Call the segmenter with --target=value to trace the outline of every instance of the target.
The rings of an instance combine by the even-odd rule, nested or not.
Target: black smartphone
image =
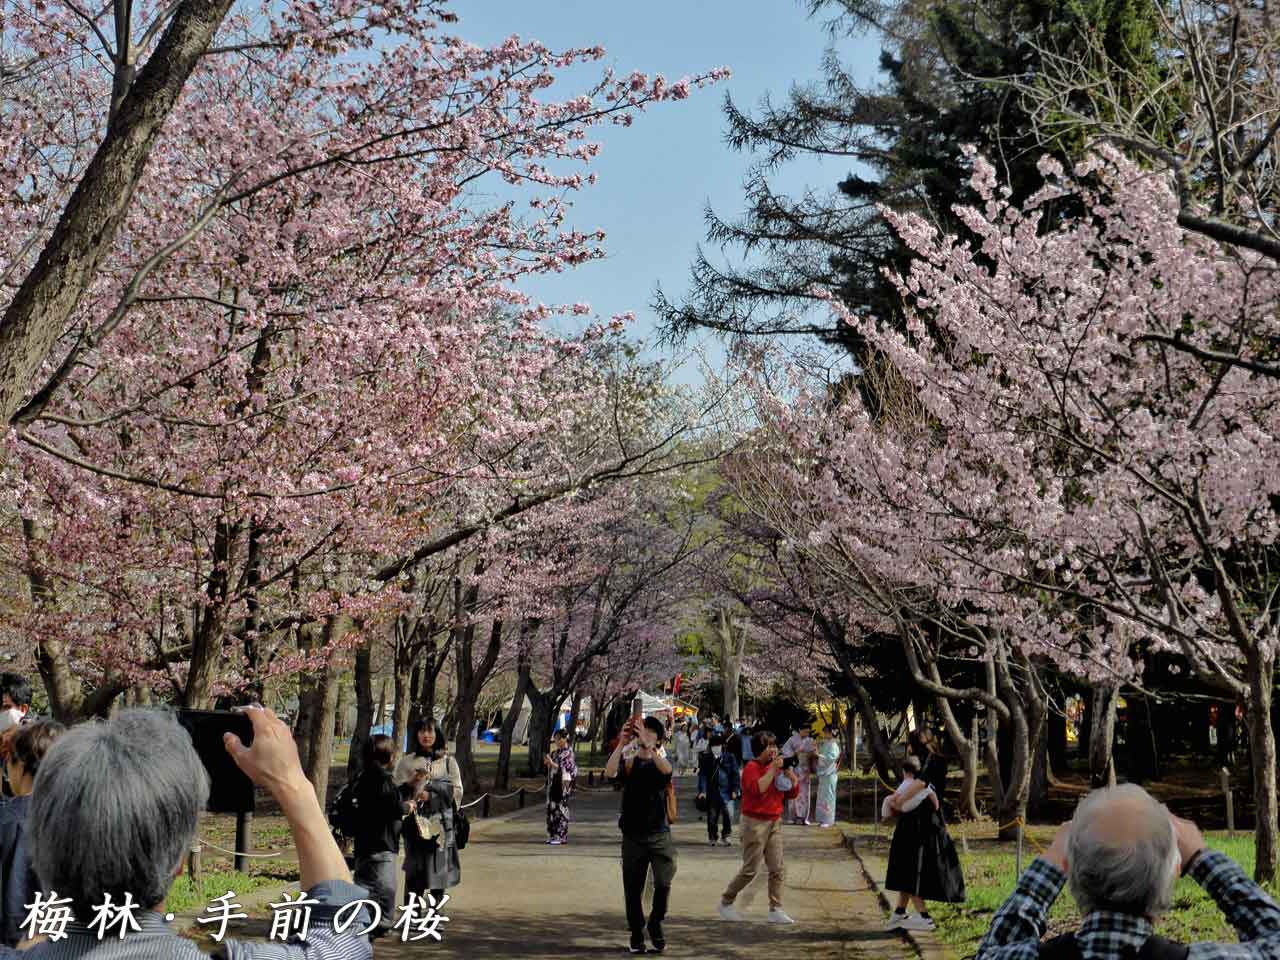
[[[191,737],[193,745],[210,779],[210,793],[207,811],[215,813],[231,813],[254,812],[255,785],[239,768],[226,750],[223,738],[226,732],[235,733],[247,747],[253,740],[253,728],[248,716],[241,712],[189,710],[178,710],[178,720]]]

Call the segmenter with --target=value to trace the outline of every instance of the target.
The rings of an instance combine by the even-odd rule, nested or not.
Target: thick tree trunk
[[[742,666],[745,655],[746,630],[735,630],[732,619],[722,607],[718,612],[718,630],[720,642],[721,677],[723,692],[723,715],[726,720],[738,720],[740,711],[739,690]]]
[[[511,707],[506,711],[501,728],[501,740],[494,789],[498,791],[505,791],[509,789],[510,777],[510,761],[513,737],[523,710],[524,701],[530,684],[531,674],[529,664],[520,664],[517,677],[517,683]]]
[[[34,418],[53,392],[37,395],[27,411],[18,410],[33,378],[64,331],[123,223],[153,147],[190,74],[214,37],[233,0],[183,0],[129,91],[119,103],[102,142],[83,174],[32,270],[26,276],[0,319],[0,418],[6,423]]]
[[[567,730],[572,742],[576,742],[576,734],[579,716],[583,699],[583,695],[580,688],[574,690]]]
[[[293,724],[294,739],[297,744],[300,764],[304,771],[308,769],[310,762],[310,753],[314,738],[312,734],[316,709],[316,690],[319,678],[314,671],[307,670],[298,674],[298,708]],[[298,627],[296,640],[299,652],[309,655],[315,645],[314,634],[315,627],[309,624]]]
[[[1140,784],[1159,778],[1159,761],[1156,750],[1148,699],[1144,694],[1136,694],[1127,698],[1126,737],[1129,759],[1128,780]]]
[[[339,741],[348,737],[346,716],[354,691],[354,682],[351,676],[345,673],[338,680],[338,697],[335,710],[333,734]]]
[[[979,722],[975,711],[971,724],[971,734],[959,745],[962,773],[962,782],[956,806],[956,812],[961,819],[975,820],[980,817],[976,796],[979,774],[981,745],[979,735]]]
[[[530,683],[528,692],[531,708],[528,730],[527,771],[529,776],[539,776],[544,770],[544,757],[549,748],[553,710],[556,705],[552,704],[550,694],[538,690],[535,684]]]
[[[1049,712],[1047,720],[1047,756],[1048,760],[1047,775],[1050,786],[1057,786],[1057,776],[1066,772],[1068,768],[1068,752],[1067,719],[1063,711],[1055,709]]]
[[[310,741],[308,752],[308,764],[303,769],[313,786],[317,797],[323,806],[327,804],[328,784],[333,755],[333,719],[338,697],[338,665],[331,653],[329,661],[319,673],[315,689]]]
[[[603,697],[598,697],[593,693],[591,700],[592,713],[588,728],[586,740],[594,746],[601,734],[604,719],[611,706],[611,702],[606,702]]]
[[[371,672],[372,652],[368,643],[362,645],[356,650],[353,677],[354,694],[356,703],[356,714],[347,767],[348,780],[354,778],[360,771],[366,746],[369,740],[374,720],[374,707],[372,693],[372,679]],[[383,689],[385,697],[385,683]]]
[[[464,792],[470,795],[478,794],[480,790],[479,780],[475,762],[472,736],[475,726],[475,703],[471,697],[460,696],[456,706],[456,734],[454,752],[463,781]]]
[[[381,681],[379,689],[379,695],[373,719],[374,724],[381,726],[387,723],[388,683],[388,679],[384,676]]]
[[[1275,738],[1271,717],[1275,665],[1274,654],[1254,654],[1248,657],[1250,695],[1247,710],[1256,813],[1255,834],[1255,862],[1254,879],[1261,884],[1271,884],[1276,877],[1278,857],[1280,853],[1277,818],[1279,813],[1277,802],[1277,760]]]
[[[1117,705],[1119,697],[1119,686],[1112,683],[1100,683],[1093,686],[1091,691],[1088,730],[1088,752],[1091,789],[1116,785],[1116,776],[1114,753],[1114,741]]]
[[[238,525],[221,516],[216,522],[210,570],[205,588],[204,606],[193,625],[191,659],[183,695],[183,706],[189,709],[210,709],[213,704],[213,688],[224,651],[230,570],[235,544],[239,534]]]
[[[1230,768],[1234,765],[1238,736],[1238,727],[1236,714],[1237,704],[1234,700],[1220,704],[1216,726],[1217,736],[1217,745],[1216,760],[1218,766]]]
[[[410,703],[409,686],[409,677],[402,665],[396,665],[393,676],[393,708],[392,735],[399,749],[403,749],[408,731]]]
[[[956,808],[958,815],[963,819],[977,819],[978,815],[976,804],[976,787],[978,771],[978,752],[976,714],[974,718],[972,736],[966,736],[949,701],[942,697],[936,697],[937,709],[943,720],[944,727],[955,751],[960,758],[963,774],[962,785]]]

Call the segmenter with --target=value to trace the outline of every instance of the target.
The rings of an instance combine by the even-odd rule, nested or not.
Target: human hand
[[[304,790],[314,795],[300,765],[297,746],[287,725],[269,709],[256,705],[240,708],[249,719],[253,729],[253,743],[248,747],[233,733],[224,733],[224,747],[235,763],[255,784],[268,790],[283,807],[287,800]]]
[[[1068,872],[1068,864],[1067,853],[1072,821],[1067,821],[1059,827],[1050,845],[1042,855],[1042,858],[1063,872],[1064,874]]]
[[[1176,837],[1180,859],[1180,874],[1184,874],[1188,866],[1195,857],[1205,849],[1206,844],[1202,833],[1197,825],[1192,821],[1178,817],[1169,812],[1169,817]]]
[[[769,763],[770,768],[776,772],[781,770],[783,767],[784,759],[781,753],[775,753]]]

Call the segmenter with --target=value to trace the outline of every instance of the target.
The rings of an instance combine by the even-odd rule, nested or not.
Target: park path
[[[540,809],[476,827],[463,856],[463,884],[452,890],[441,942],[404,943],[390,939],[377,943],[374,960],[400,960],[411,957],[468,958],[587,957],[625,954],[628,940],[623,914],[617,821],[619,795],[608,789],[579,792],[569,845],[547,847]],[[740,847],[709,847],[704,826],[692,809],[693,781],[679,783],[683,821],[673,829],[680,850],[670,915],[666,923],[667,956],[733,960],[776,960],[793,957],[833,960],[837,958],[908,958],[916,955],[900,935],[880,931],[883,916],[856,865],[842,845],[838,829],[786,827],[788,876],[784,906],[797,923],[793,926],[766,925],[767,899],[762,888],[749,906],[740,905],[750,922],[735,925],[719,921],[716,911],[720,893],[740,864]]]

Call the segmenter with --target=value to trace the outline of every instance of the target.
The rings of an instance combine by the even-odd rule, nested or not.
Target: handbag
[[[470,820],[455,803],[453,809],[454,837],[455,849],[460,850],[465,848],[469,840],[471,825]]]

